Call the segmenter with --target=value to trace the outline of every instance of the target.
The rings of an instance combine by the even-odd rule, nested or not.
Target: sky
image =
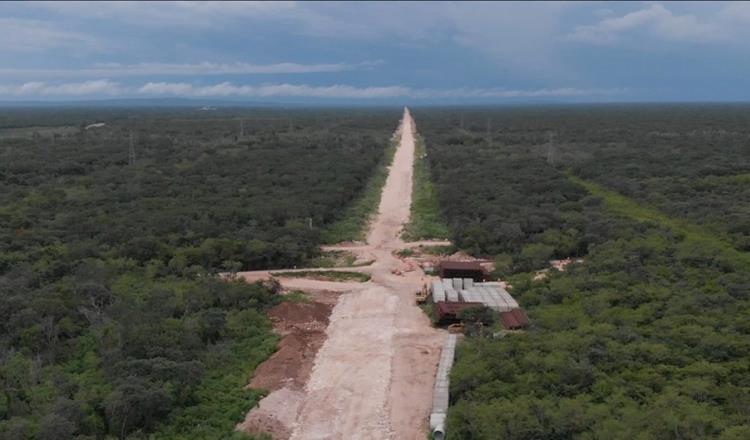
[[[0,101],[121,99],[126,98],[192,98],[254,102],[389,103],[412,104],[447,103],[493,104],[535,102],[750,101],[750,3],[746,2],[437,2],[391,3],[369,2],[165,2],[0,2]]]

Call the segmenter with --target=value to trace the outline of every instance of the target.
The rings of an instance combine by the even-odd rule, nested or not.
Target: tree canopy
[[[185,438],[232,438],[235,423],[258,401],[263,391],[244,389],[253,368],[275,350],[276,338],[263,312],[279,301],[273,286],[221,281],[215,273],[299,265],[318,255],[322,232],[343,216],[344,208],[360,198],[374,170],[381,163],[400,112],[247,110],[237,109],[205,113],[188,110],[105,110],[63,109],[56,111],[0,111],[0,383],[0,439]],[[106,125],[86,129],[94,121]]]
[[[448,432],[450,438],[480,439],[655,438],[661,439],[742,438],[750,436],[750,327],[746,318],[750,309],[750,269],[743,226],[747,219],[747,174],[750,169],[750,109],[743,106],[583,106],[492,110],[428,110],[414,112],[426,141],[430,167],[441,206],[459,246],[476,254],[496,257],[499,273],[509,280],[513,294],[528,312],[533,326],[526,332],[497,339],[475,334],[459,346],[452,376]],[[549,258],[583,257],[562,272],[551,270],[546,278],[534,280],[535,270],[547,268]]]

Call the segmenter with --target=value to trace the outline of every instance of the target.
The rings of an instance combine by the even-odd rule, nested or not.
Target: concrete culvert
[[[446,415],[441,413],[437,414],[433,413],[430,418],[430,426],[432,430],[432,440],[445,440],[445,421]]]
[[[446,337],[442,351],[435,382],[433,393],[433,410],[430,416],[430,428],[432,432],[432,438],[435,440],[441,440],[445,439],[445,423],[449,402],[449,375],[453,364],[455,349],[457,338],[455,334],[449,334]]]

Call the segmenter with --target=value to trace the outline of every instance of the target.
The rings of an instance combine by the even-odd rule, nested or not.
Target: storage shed
[[[482,307],[485,305],[480,302],[440,302],[435,305],[435,311],[438,319],[438,323],[442,325],[455,323],[459,321],[458,317],[458,313],[462,310],[474,307]]]
[[[485,269],[478,262],[454,261],[450,261],[444,260],[439,263],[439,276],[444,279],[459,278],[469,278],[475,281],[480,282],[486,280],[488,275]]]
[[[509,330],[513,330],[525,328],[529,325],[529,321],[527,316],[525,312],[521,309],[513,309],[513,310],[501,313],[500,315],[501,323],[503,327]]]

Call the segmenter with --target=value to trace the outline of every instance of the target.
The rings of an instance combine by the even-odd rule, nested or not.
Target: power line
[[[130,134],[129,147],[129,165],[135,165],[136,159],[135,149],[134,144],[134,134],[131,130]]]

